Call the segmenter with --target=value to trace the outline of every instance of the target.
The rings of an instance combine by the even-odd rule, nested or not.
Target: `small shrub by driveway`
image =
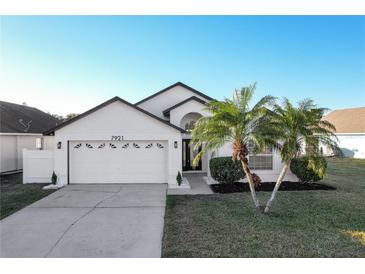
[[[40,199],[50,194],[56,190],[45,190],[41,189],[48,184],[22,184],[22,173],[16,173],[18,174],[4,175],[0,177],[0,220],[27,206]]]
[[[328,177],[322,182],[337,188],[332,191],[315,190],[311,191],[279,191],[280,202],[274,202],[271,212],[267,215],[256,215],[252,207],[252,201],[249,193],[216,194],[205,196],[168,196],[165,218],[165,226],[163,248],[163,257],[365,257],[365,251],[364,238],[365,226],[365,160],[347,159],[331,159],[328,163]],[[259,192],[260,201],[269,199],[270,192]]]

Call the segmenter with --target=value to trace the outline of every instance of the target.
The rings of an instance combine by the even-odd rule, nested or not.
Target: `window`
[[[250,155],[249,158],[249,165],[252,170],[272,170],[273,168],[273,156],[271,155]]]
[[[42,138],[36,138],[36,145],[35,143],[36,149],[37,149],[41,150],[43,147],[43,143],[42,145],[43,141],[42,143]]]
[[[185,130],[190,133],[194,128],[195,124],[195,121],[189,121],[189,122],[185,124]]]
[[[249,154],[249,167],[253,170],[272,170],[273,168],[273,152],[272,148],[266,148],[260,152],[256,154]],[[249,146],[249,151],[253,151],[253,146]]]

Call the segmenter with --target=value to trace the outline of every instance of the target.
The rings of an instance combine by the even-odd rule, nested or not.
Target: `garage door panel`
[[[142,141],[120,142],[110,142],[81,141],[79,142],[71,142],[70,149],[70,183],[162,183],[166,183],[167,179],[167,141]]]

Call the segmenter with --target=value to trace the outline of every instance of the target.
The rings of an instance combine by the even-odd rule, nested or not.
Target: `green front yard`
[[[163,246],[163,257],[365,257],[365,160],[347,159],[329,159],[328,177],[324,182],[338,189],[333,191],[303,191],[279,192],[269,215],[258,216],[254,214],[254,209],[249,193],[219,194],[204,196],[168,196],[165,219],[165,228]],[[262,202],[266,201],[271,193],[259,191],[258,196]]]
[[[22,184],[22,172],[17,174],[7,175],[0,177],[0,220],[8,216],[34,202],[46,196],[55,191],[56,190],[42,190],[43,186],[48,184]]]

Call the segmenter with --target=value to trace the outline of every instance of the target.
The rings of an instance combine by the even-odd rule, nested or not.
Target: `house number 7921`
[[[111,136],[111,140],[114,141],[122,141],[123,140],[123,136]]]

